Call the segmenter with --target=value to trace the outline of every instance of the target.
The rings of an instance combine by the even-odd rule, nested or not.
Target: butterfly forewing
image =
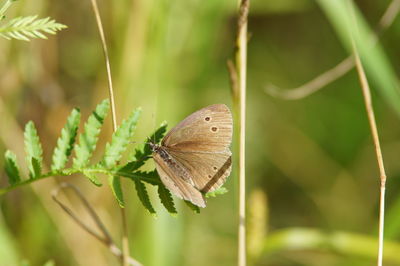
[[[210,151],[208,152],[224,151],[230,146],[232,137],[232,116],[228,107],[223,104],[216,104],[204,108],[190,115],[173,128],[165,137],[162,142],[162,146],[182,151]]]
[[[185,170],[174,165],[162,158],[159,153],[153,153],[153,158],[156,163],[156,168],[161,180],[166,187],[174,194],[180,198],[186,200],[190,201],[194,204],[200,207],[205,207],[205,200],[202,194],[191,184],[185,180],[185,175],[188,175],[188,173],[184,173]]]

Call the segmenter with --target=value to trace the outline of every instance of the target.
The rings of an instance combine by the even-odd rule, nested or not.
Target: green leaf
[[[110,175],[109,178],[109,184],[115,197],[117,200],[121,208],[123,208],[125,204],[124,201],[122,189],[119,176],[114,176]]]
[[[91,172],[83,170],[83,174],[94,184],[97,186],[102,186],[102,184],[95,174]]]
[[[37,158],[32,157],[32,165],[34,172],[34,178],[37,178],[41,176],[41,164],[38,160]]]
[[[153,185],[158,185],[162,182],[161,181],[156,170],[154,170],[150,172],[137,171],[133,172],[132,175],[134,177],[128,177],[134,181],[139,179],[137,178],[140,178],[140,180]]]
[[[144,165],[145,161],[151,157],[152,153],[151,147],[150,147],[149,143],[147,143],[143,145],[135,150],[134,152],[130,157],[129,155],[129,160],[130,162],[125,166],[124,171],[131,172],[138,169],[142,166]],[[161,125],[147,140],[155,143],[159,143],[165,134],[167,125],[164,121]]]
[[[162,185],[159,185],[158,188],[158,194],[162,204],[164,204],[163,205],[171,215],[176,215],[177,213],[173,199],[171,194],[169,190],[164,187],[166,186]]]
[[[129,117],[125,120],[122,123],[114,133],[112,137],[111,143],[106,143],[105,153],[101,164],[108,168],[114,167],[120,159],[122,155],[122,153],[126,150],[127,146],[131,140],[139,117],[141,112],[141,108],[137,108],[137,109],[133,111]]]
[[[143,205],[147,210],[148,212],[154,216],[156,216],[156,212],[153,207],[151,203],[145,186],[141,181],[137,180],[134,181],[138,197]]]
[[[9,184],[12,185],[19,183],[21,181],[18,164],[17,165],[16,155],[12,152],[8,150],[5,153],[5,170],[8,176]]]
[[[193,204],[189,201],[185,201],[187,200],[184,201],[187,206],[194,212],[196,213],[200,213],[200,208],[197,206]]]
[[[56,34],[56,32],[61,30],[67,28],[67,26],[56,22],[55,20],[48,18],[37,19],[37,16],[29,16],[25,17],[18,17],[11,20],[4,25],[0,27],[0,36],[1,36],[7,39],[11,39],[13,38],[19,40],[30,41],[30,39],[36,38],[47,39],[47,36],[43,33],[52,34]]]
[[[224,187],[219,187],[219,188],[211,192],[206,193],[206,195],[204,195],[208,198],[213,197],[219,196],[217,195],[222,195],[228,192],[228,190]]]
[[[71,113],[67,119],[67,122],[61,132],[61,136],[57,139],[57,145],[54,151],[52,159],[52,164],[51,168],[53,172],[64,168],[67,162],[75,141],[80,120],[81,115],[79,109],[74,108]]]
[[[90,115],[87,121],[84,126],[84,132],[79,135],[79,144],[75,144],[75,152],[76,156],[73,160],[73,168],[82,168],[88,165],[93,153],[96,148],[97,143],[100,129],[109,110],[110,105],[107,99],[101,102],[96,108],[94,112]]]
[[[24,134],[25,151],[26,153],[26,159],[29,171],[30,178],[37,178],[38,176],[37,175],[38,171],[37,170],[41,168],[42,160],[43,160],[42,156],[43,152],[41,144],[34,124],[31,120],[26,124]],[[35,158],[35,164],[37,165],[33,165],[33,161],[32,158]]]

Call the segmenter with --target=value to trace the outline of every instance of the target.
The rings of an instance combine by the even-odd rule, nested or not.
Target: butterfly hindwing
[[[228,149],[223,152],[212,153],[206,152],[186,152],[169,149],[168,153],[188,171],[192,177],[192,181],[197,189],[204,193],[211,192],[223,185],[230,174],[232,165],[231,158],[231,153]]]

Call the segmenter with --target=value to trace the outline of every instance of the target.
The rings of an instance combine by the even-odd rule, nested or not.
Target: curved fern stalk
[[[13,19],[4,25],[0,27],[0,36],[1,36],[7,39],[14,39],[26,41],[30,41],[30,39],[38,38],[43,39],[47,39],[45,33],[54,35],[58,31],[67,28],[67,26],[47,17],[48,18],[37,19],[37,15],[33,16],[19,17]]]

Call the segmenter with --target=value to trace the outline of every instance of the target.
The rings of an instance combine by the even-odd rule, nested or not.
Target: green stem
[[[86,172],[97,173],[108,175],[114,175],[123,177],[131,179],[138,179],[147,183],[154,185],[160,184],[160,181],[156,179],[147,178],[133,172],[125,172],[118,169],[113,169],[91,168],[78,169],[70,168],[57,171],[51,171],[38,177],[33,179],[34,178],[27,179],[23,181],[8,187],[2,188],[0,190],[0,196],[5,194],[15,189],[32,183],[40,180],[54,176],[68,176],[73,174]]]

